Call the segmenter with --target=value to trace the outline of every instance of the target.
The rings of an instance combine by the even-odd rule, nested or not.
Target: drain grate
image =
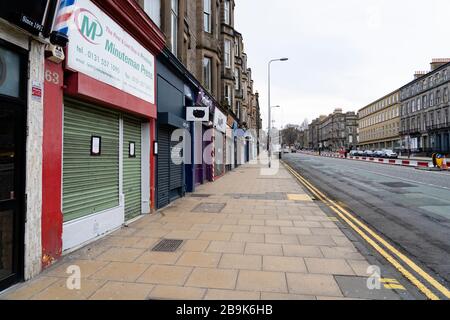
[[[190,197],[193,198],[208,198],[212,195],[208,194],[191,194]]]
[[[224,203],[201,203],[190,212],[210,213],[220,213],[226,206],[226,204]]]
[[[173,252],[177,251],[180,246],[182,245],[183,241],[183,240],[164,239],[158,243],[152,250],[154,252]]]
[[[381,183],[381,184],[391,188],[412,188],[417,186],[410,184],[402,182],[384,182],[386,183]]]

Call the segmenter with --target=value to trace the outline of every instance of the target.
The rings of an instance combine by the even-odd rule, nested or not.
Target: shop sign
[[[230,114],[227,119],[227,124],[230,128],[234,128],[233,127],[235,121],[234,119]]]
[[[39,35],[52,23],[55,12],[54,4],[54,0],[22,0],[8,1],[0,1],[0,17],[4,18],[14,24],[35,35]]]
[[[226,133],[227,125],[227,117],[217,108],[215,109],[214,120],[214,127],[219,131],[225,134]]]
[[[78,0],[73,14],[69,22],[68,68],[81,72],[91,77],[153,104],[155,103],[155,57],[130,35],[89,0]]]
[[[197,107],[188,107],[186,113],[186,119],[187,121],[198,122],[205,122],[209,121],[209,115],[210,115],[208,107],[201,107],[195,106]]]
[[[213,100],[209,98],[203,90],[200,90],[197,100],[197,104],[202,106],[207,107],[212,111],[214,107],[214,105]]]

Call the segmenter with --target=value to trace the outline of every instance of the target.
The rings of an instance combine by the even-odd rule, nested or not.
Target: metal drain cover
[[[384,182],[386,183],[381,183],[381,184],[391,188],[408,188],[417,187],[414,185],[402,182]]]
[[[226,204],[224,203],[201,203],[190,212],[212,213],[219,213],[225,208]]]
[[[183,240],[164,239],[158,243],[152,250],[154,252],[173,252],[177,251],[180,246],[182,245],[183,241]]]
[[[210,194],[191,194],[190,197],[193,198],[207,198],[211,196]]]

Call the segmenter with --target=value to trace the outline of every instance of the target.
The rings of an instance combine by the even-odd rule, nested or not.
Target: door
[[[141,125],[141,120],[126,116],[123,117],[123,153],[123,187],[125,198],[125,220],[127,221],[141,215],[142,211],[141,174],[142,176],[141,157],[142,144]]]
[[[24,212],[25,176],[26,114],[26,80],[26,53],[18,54],[11,46],[11,50],[4,48],[0,39],[0,291],[20,281],[23,276],[24,236]]]

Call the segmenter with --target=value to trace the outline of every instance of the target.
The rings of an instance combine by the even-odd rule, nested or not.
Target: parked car
[[[381,158],[385,157],[385,152],[381,150],[378,150],[374,152],[374,157]]]
[[[356,150],[353,150],[348,154],[353,157],[359,156],[360,151]]]
[[[374,156],[374,152],[370,150],[365,150],[367,151],[363,151],[365,152],[363,153],[365,157],[372,157]]]
[[[382,151],[384,152],[384,157],[390,159],[398,159],[398,154],[396,153],[392,150],[386,150]]]

